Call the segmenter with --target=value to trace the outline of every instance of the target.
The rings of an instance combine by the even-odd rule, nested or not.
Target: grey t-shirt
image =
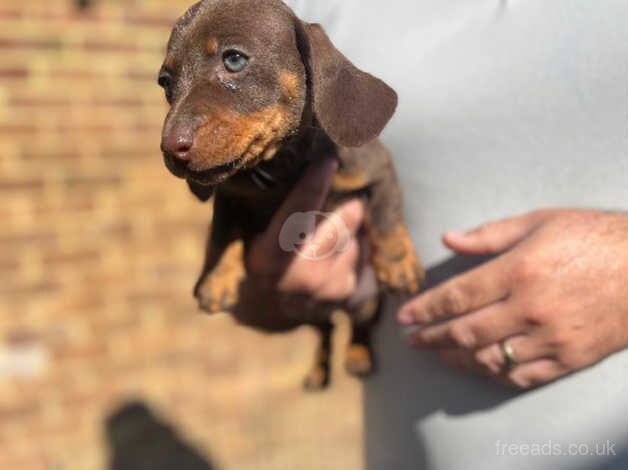
[[[478,261],[454,258],[439,244],[443,230],[470,228],[484,222],[551,206],[626,209],[628,205],[628,6],[627,0],[401,0],[384,2],[368,0],[288,0],[302,18],[323,24],[338,47],[359,66],[389,82],[400,94],[399,110],[383,137],[393,151],[404,187],[408,219],[418,251],[431,269],[427,281],[431,286]],[[430,354],[413,352],[404,344],[391,307],[376,338],[380,372],[365,384],[366,461],[369,470],[408,469],[563,469],[628,468],[628,353],[619,353],[594,367],[529,393],[516,393],[488,381],[444,368]]]

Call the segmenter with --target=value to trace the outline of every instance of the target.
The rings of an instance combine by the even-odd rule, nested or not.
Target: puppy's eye
[[[172,79],[169,74],[163,73],[159,75],[158,82],[159,86],[163,88],[165,92],[166,98],[169,103],[172,99]]]
[[[244,70],[248,64],[249,58],[242,53],[237,51],[232,50],[225,53],[223,57],[223,62],[226,70],[232,73],[236,73],[240,72]]]

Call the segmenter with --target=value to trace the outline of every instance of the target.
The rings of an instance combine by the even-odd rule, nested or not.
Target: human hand
[[[471,255],[501,254],[497,258],[467,273],[458,276],[412,300],[400,309],[397,317],[402,325],[420,327],[410,335],[410,342],[416,349],[436,349],[446,364],[463,368],[475,373],[486,375],[519,388],[528,388],[546,383],[591,365],[628,346],[628,215],[579,210],[542,210],[519,217],[485,225],[466,234],[448,233],[443,238],[444,244],[457,253]],[[513,355],[514,363],[509,364],[504,350],[505,340]]]
[[[360,245],[357,234],[363,222],[365,208],[363,202],[357,199],[346,202],[332,213],[327,215],[315,229],[308,214],[320,212],[326,200],[337,165],[333,159],[323,159],[312,164],[275,215],[268,229],[254,240],[247,251],[245,262],[247,273],[246,285],[251,303],[242,298],[238,310],[240,316],[250,317],[245,310],[252,308],[259,317],[261,308],[274,314],[286,309],[301,310],[313,302],[338,302],[348,299],[355,291],[358,283],[357,266],[360,259]],[[294,251],[281,246],[279,241],[288,219],[302,227],[290,227],[292,233],[300,234],[300,240],[295,240]],[[343,228],[344,240],[339,240],[338,226]],[[318,256],[303,256],[308,253],[318,253]],[[301,306],[294,304],[299,300],[303,302]],[[303,216],[294,218],[294,214]]]

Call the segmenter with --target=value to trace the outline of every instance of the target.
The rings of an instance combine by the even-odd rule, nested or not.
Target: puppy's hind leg
[[[348,314],[352,320],[352,332],[351,339],[346,352],[345,361],[345,368],[348,373],[354,376],[362,378],[369,376],[375,371],[375,362],[371,342],[371,331],[376,323],[379,316],[381,305],[381,298],[375,297],[364,302]]]
[[[327,321],[327,323],[316,326],[319,336],[319,343],[316,350],[314,363],[312,368],[304,380],[304,388],[308,391],[318,391],[327,387],[330,381],[331,367],[331,352],[332,348],[331,344],[332,340],[333,325]]]

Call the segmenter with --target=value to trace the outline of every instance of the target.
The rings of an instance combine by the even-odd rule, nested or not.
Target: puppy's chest
[[[276,181],[272,186],[266,181],[261,185],[257,176],[243,174],[240,180],[219,192],[218,196],[228,200],[228,204],[230,208],[229,216],[238,228],[243,238],[248,239],[266,230],[274,216],[288,197],[301,175],[297,175],[290,181]],[[353,188],[349,191],[342,188],[337,190],[333,188],[334,182],[344,180],[343,172],[339,169],[333,179],[332,186],[322,207],[315,210],[325,212],[332,212],[345,201],[353,197],[368,196],[368,191],[367,187]]]
[[[318,135],[308,139],[304,139],[295,144],[285,146],[272,161],[264,162],[254,169],[239,174],[227,183],[219,188],[218,195],[227,200],[231,209],[230,213],[239,227],[245,240],[266,230],[274,215],[284,202],[303,175],[308,165],[317,159],[336,154],[339,161],[339,168],[333,177],[328,195],[323,207],[317,210],[330,213],[344,201],[355,196],[367,195],[369,182],[372,178],[361,164],[356,155],[362,153],[358,149],[349,155],[329,141],[325,136]]]

